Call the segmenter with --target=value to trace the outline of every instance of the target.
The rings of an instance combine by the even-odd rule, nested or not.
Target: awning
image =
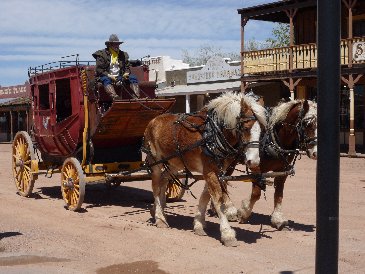
[[[240,91],[241,85],[241,81],[234,81],[230,82],[208,83],[203,84],[193,85],[182,85],[170,86],[162,88],[156,90],[156,96],[168,96],[189,95],[198,94],[215,93],[219,93],[229,91]],[[266,85],[269,83],[253,83],[249,85],[249,89],[251,87]]]
[[[30,104],[31,102],[30,98],[20,97],[16,98],[6,98],[0,99],[0,106],[12,106],[19,105]]]
[[[205,84],[191,85],[182,85],[170,86],[156,90],[156,96],[169,96],[186,95],[199,94],[214,93],[218,93],[226,91],[240,90],[241,81],[235,81],[233,82],[226,82]]]

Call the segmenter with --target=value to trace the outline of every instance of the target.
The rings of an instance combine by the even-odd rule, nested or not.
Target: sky
[[[182,59],[182,51],[186,50],[193,54],[200,47],[209,45],[219,49],[223,52],[240,52],[240,16],[237,9],[273,2],[277,0],[173,0],[169,1],[161,0],[0,0],[0,86],[22,85],[28,78],[27,74],[28,68],[60,60],[64,56],[78,54],[81,61],[94,60],[91,54],[97,50],[105,47],[105,42],[113,32],[117,34],[120,40],[124,41],[120,49],[128,52],[130,59],[140,59],[146,55],[155,56],[170,56],[176,59]],[[251,20],[245,26],[245,40],[264,41],[271,36],[273,24]]]

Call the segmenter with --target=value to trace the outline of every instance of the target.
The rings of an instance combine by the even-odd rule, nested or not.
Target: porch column
[[[29,119],[28,115],[29,115],[28,109],[25,110],[26,118],[25,116],[26,122],[26,130],[29,134]]]
[[[288,82],[284,80],[282,80],[285,85],[289,88],[290,92],[290,96],[291,100],[294,100],[295,98],[294,94],[295,88],[301,80],[302,78],[297,79],[294,83],[294,81],[293,78],[289,78],[289,81]]]
[[[202,94],[198,95],[197,96],[197,110],[199,110],[203,108],[204,104],[204,100],[206,95]]]
[[[342,1],[347,8],[348,10],[348,41],[347,39],[348,45],[348,60],[348,67],[352,67],[353,61],[353,51],[352,47],[353,29],[352,10],[355,5],[357,1],[358,0],[342,0]]]
[[[241,76],[244,76],[244,59],[243,54],[245,50],[244,41],[244,28],[247,23],[249,19],[246,17],[241,17]],[[245,84],[241,79],[241,92],[244,92],[245,90]]]
[[[289,52],[289,72],[291,72],[293,68],[293,55],[294,37],[294,29],[293,18],[295,17],[297,10],[298,9],[291,9],[285,11],[288,17],[289,17],[290,25],[290,36],[289,47],[290,45]]]
[[[10,112],[10,140],[12,143],[14,135],[13,134],[13,115],[11,109]]]
[[[352,74],[350,74],[348,80],[344,77],[342,75],[341,79],[348,85],[350,93],[349,95],[350,113],[350,118],[349,143],[349,148],[348,153],[351,157],[356,155],[356,148],[355,150],[356,143],[356,139],[354,125],[354,103],[355,105],[354,99],[355,101],[354,92],[354,87],[355,85],[359,80],[362,76],[362,74],[359,75],[354,79]]]
[[[190,113],[190,95],[186,94],[185,97],[186,108],[185,112],[188,113]]]

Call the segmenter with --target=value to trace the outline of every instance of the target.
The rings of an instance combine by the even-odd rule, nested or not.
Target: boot
[[[113,86],[114,85],[108,84],[110,85],[105,86],[105,90],[107,94],[111,97],[113,101],[118,98],[118,95],[117,95]]]

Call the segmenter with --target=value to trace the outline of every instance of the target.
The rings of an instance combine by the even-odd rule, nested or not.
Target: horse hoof
[[[235,239],[231,239],[233,240],[227,240],[223,242],[224,246],[229,247],[235,247],[239,246],[239,242]]]
[[[277,230],[281,230],[289,224],[288,220],[285,219],[287,218],[284,218],[283,214],[279,212],[276,212],[272,214],[271,219],[271,223],[273,227],[279,229]]]
[[[153,206],[150,210],[151,217],[153,217],[154,219],[155,215],[155,207]]]
[[[156,222],[156,226],[159,228],[167,228],[169,227],[167,223],[160,219],[157,219]]]
[[[194,233],[199,236],[207,236],[206,232],[202,229],[194,229]]]
[[[228,221],[233,222],[237,222],[238,220],[238,219],[237,215],[228,215],[226,216],[228,220]]]
[[[243,224],[241,223],[246,223],[248,218],[249,218],[249,214],[248,216],[247,213],[241,209],[238,209],[237,216],[237,218],[239,222],[239,223]]]
[[[278,229],[280,231],[287,227],[288,227],[288,221],[284,221],[284,222],[273,224],[272,224],[274,228]]]

